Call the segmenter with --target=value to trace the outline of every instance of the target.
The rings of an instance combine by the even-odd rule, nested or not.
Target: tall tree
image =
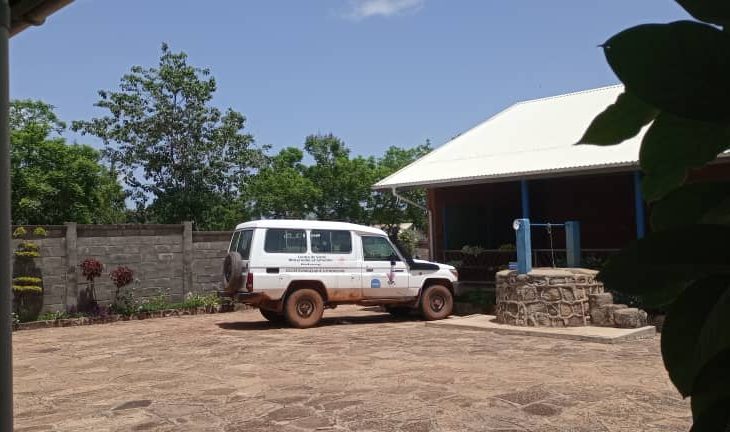
[[[306,138],[304,148],[315,162],[305,170],[305,176],[322,191],[314,198],[312,211],[318,219],[327,220],[335,220],[364,223],[369,222],[369,216],[365,205],[370,195],[370,188],[375,181],[376,162],[374,158],[368,158],[358,157],[350,159],[350,151],[343,141],[331,134],[326,135],[311,135]]]
[[[265,168],[261,170],[251,183],[247,196],[252,200],[252,212],[255,216],[271,218],[306,218],[312,213],[322,194],[320,188],[305,176],[307,168],[302,162],[304,154],[300,149],[290,147],[281,150],[278,154],[271,159],[271,163]]]
[[[189,65],[186,53],[173,53],[164,43],[157,68],[132,67],[130,72],[122,77],[118,91],[99,91],[100,100],[94,105],[108,111],[108,115],[86,121],[75,121],[72,126],[74,130],[99,137],[105,145],[104,156],[122,175],[138,208],[137,214],[159,223],[178,223],[190,219],[198,229],[218,228],[226,225],[237,216],[229,214],[233,202],[253,172],[262,165],[265,158],[263,151],[255,146],[253,136],[243,132],[246,120],[243,115],[230,109],[223,112],[210,105],[217,83],[208,70]]]
[[[115,176],[100,163],[100,153],[91,147],[83,145],[68,145],[59,135],[67,126],[54,114],[52,106],[41,101],[17,100],[10,103],[12,197],[11,208],[13,221],[17,224],[59,224],[65,222],[92,223],[115,223],[124,221],[124,193]]]
[[[683,396],[690,396],[694,423],[692,431],[730,431],[730,238],[730,182],[702,182],[692,178],[692,172],[711,162],[730,147],[730,6],[726,0],[676,0],[697,20],[637,26],[618,33],[603,45],[608,62],[627,90],[616,102],[594,120],[580,143],[612,146],[634,136],[649,124],[642,141],[639,157],[643,174],[643,194],[652,204],[652,233],[629,246],[610,260],[599,275],[608,288],[640,295],[649,306],[664,306],[668,311],[662,333],[662,356],[672,382]]]
[[[373,192],[368,201],[371,222],[381,225],[393,236],[397,235],[401,223],[408,222],[413,223],[416,228],[423,229],[427,226],[426,213],[418,207],[400,200],[390,192]],[[407,149],[391,146],[377,162],[376,182],[392,174],[429,153],[432,149],[428,139],[425,144]],[[426,195],[423,188],[400,192],[405,198],[422,206],[426,206]]]

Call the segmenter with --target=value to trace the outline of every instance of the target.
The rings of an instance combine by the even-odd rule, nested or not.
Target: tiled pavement
[[[304,430],[375,431],[688,431],[692,414],[669,381],[661,362],[658,338],[614,345],[426,327],[423,322],[398,320],[354,306],[326,311],[323,326],[302,330],[272,326],[255,311],[126,322],[103,325],[22,331],[14,334],[16,431],[300,431]]]

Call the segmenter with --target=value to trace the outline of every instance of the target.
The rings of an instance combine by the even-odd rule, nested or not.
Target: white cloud
[[[405,13],[417,11],[423,7],[425,0],[350,0],[351,10],[346,16],[353,19],[363,19],[376,16],[381,16],[388,17]]]

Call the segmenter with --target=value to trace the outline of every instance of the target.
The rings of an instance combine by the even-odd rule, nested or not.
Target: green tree
[[[124,221],[124,192],[113,174],[100,163],[100,153],[91,147],[83,145],[68,145],[63,138],[51,136],[61,133],[67,126],[55,116],[52,106],[41,101],[17,100],[10,103],[12,198],[11,203],[12,218],[15,224],[59,224],[65,222],[92,223],[115,223]]]
[[[177,223],[187,220],[193,221],[197,230],[224,227],[238,216],[230,211],[253,172],[263,164],[265,157],[262,149],[256,147],[252,136],[243,132],[246,120],[243,115],[230,109],[223,112],[210,105],[217,83],[208,70],[189,65],[186,53],[173,53],[164,43],[157,68],[132,67],[130,72],[122,77],[118,91],[99,91],[100,100],[94,105],[109,111],[106,116],[72,123],[73,130],[99,137],[105,145],[104,156],[122,175],[137,206],[136,215],[158,223]]]
[[[334,220],[368,224],[370,220],[366,205],[371,192],[370,188],[375,181],[377,164],[374,158],[357,157],[350,159],[350,151],[343,141],[331,134],[326,135],[311,135],[306,138],[304,146],[305,150],[315,162],[305,170],[305,177],[321,191],[314,197],[312,211],[317,218],[323,220]]]
[[[252,212],[255,216],[271,218],[305,218],[313,213],[316,203],[320,203],[321,195],[321,190],[305,175],[307,168],[302,162],[304,154],[300,149],[290,147],[281,150],[277,155],[272,158],[270,164],[261,170],[252,181],[248,190],[248,195],[251,200]]]
[[[368,206],[372,222],[383,226],[393,236],[397,235],[400,223],[411,222],[417,228],[423,230],[427,225],[426,213],[421,208],[399,200],[390,192],[372,192],[368,202]],[[391,146],[377,162],[376,182],[392,174],[429,153],[433,149],[427,139],[426,144],[407,149]],[[399,193],[409,200],[422,206],[426,206],[426,195],[424,189],[415,189]]]
[[[690,396],[694,422],[692,431],[726,431],[730,425],[730,273],[730,182],[700,182],[692,180],[691,173],[715,159],[730,146],[730,3],[724,0],[677,0],[697,21],[642,25],[628,29],[610,38],[603,46],[608,62],[627,90],[617,101],[593,121],[581,142],[600,145],[615,145],[635,135],[646,125],[651,124],[643,138],[640,153],[644,194],[651,203],[651,234],[629,246],[609,262],[599,276],[609,288],[640,296],[648,306],[665,306],[668,311],[662,334],[662,355],[671,380],[683,396]]]

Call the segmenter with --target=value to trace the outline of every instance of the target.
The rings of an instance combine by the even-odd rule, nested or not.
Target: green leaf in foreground
[[[672,381],[683,396],[689,396],[692,392],[696,380],[704,365],[700,352],[701,336],[708,320],[719,301],[727,291],[729,282],[727,277],[709,277],[691,285],[678,297],[669,310],[663,326],[661,344],[663,361]]]
[[[642,142],[640,153],[640,164],[645,176],[644,195],[649,201],[653,201],[665,195],[682,184],[690,169],[698,168],[715,159],[721,152],[730,147],[730,127],[716,123],[696,121],[683,118],[670,114],[662,113],[656,119],[647,132]],[[658,179],[650,179],[654,175]]]
[[[651,216],[651,225],[654,231],[664,230],[686,225],[701,223],[710,224],[726,224],[730,221],[725,220],[730,213],[730,207],[725,207],[730,199],[730,182],[707,182],[687,184],[669,194],[654,204]]]
[[[647,305],[656,306],[670,303],[690,282],[715,274],[730,274],[730,227],[718,225],[691,225],[652,233],[643,239],[635,241],[610,259],[599,275],[599,279],[605,283],[607,289],[634,295],[641,295]]]
[[[627,90],[659,110],[687,118],[709,121],[724,121],[730,119],[730,63],[730,37],[715,27],[691,21],[681,21],[668,24],[647,24],[630,28],[615,35],[604,44],[604,51],[610,65]]]
[[[652,121],[658,115],[658,110],[629,92],[625,92],[618,96],[617,100],[593,120],[578,144],[613,145],[618,144],[637,135],[643,127]]]
[[[730,3],[726,0],[675,0],[694,17],[702,21],[724,26],[730,24]]]

